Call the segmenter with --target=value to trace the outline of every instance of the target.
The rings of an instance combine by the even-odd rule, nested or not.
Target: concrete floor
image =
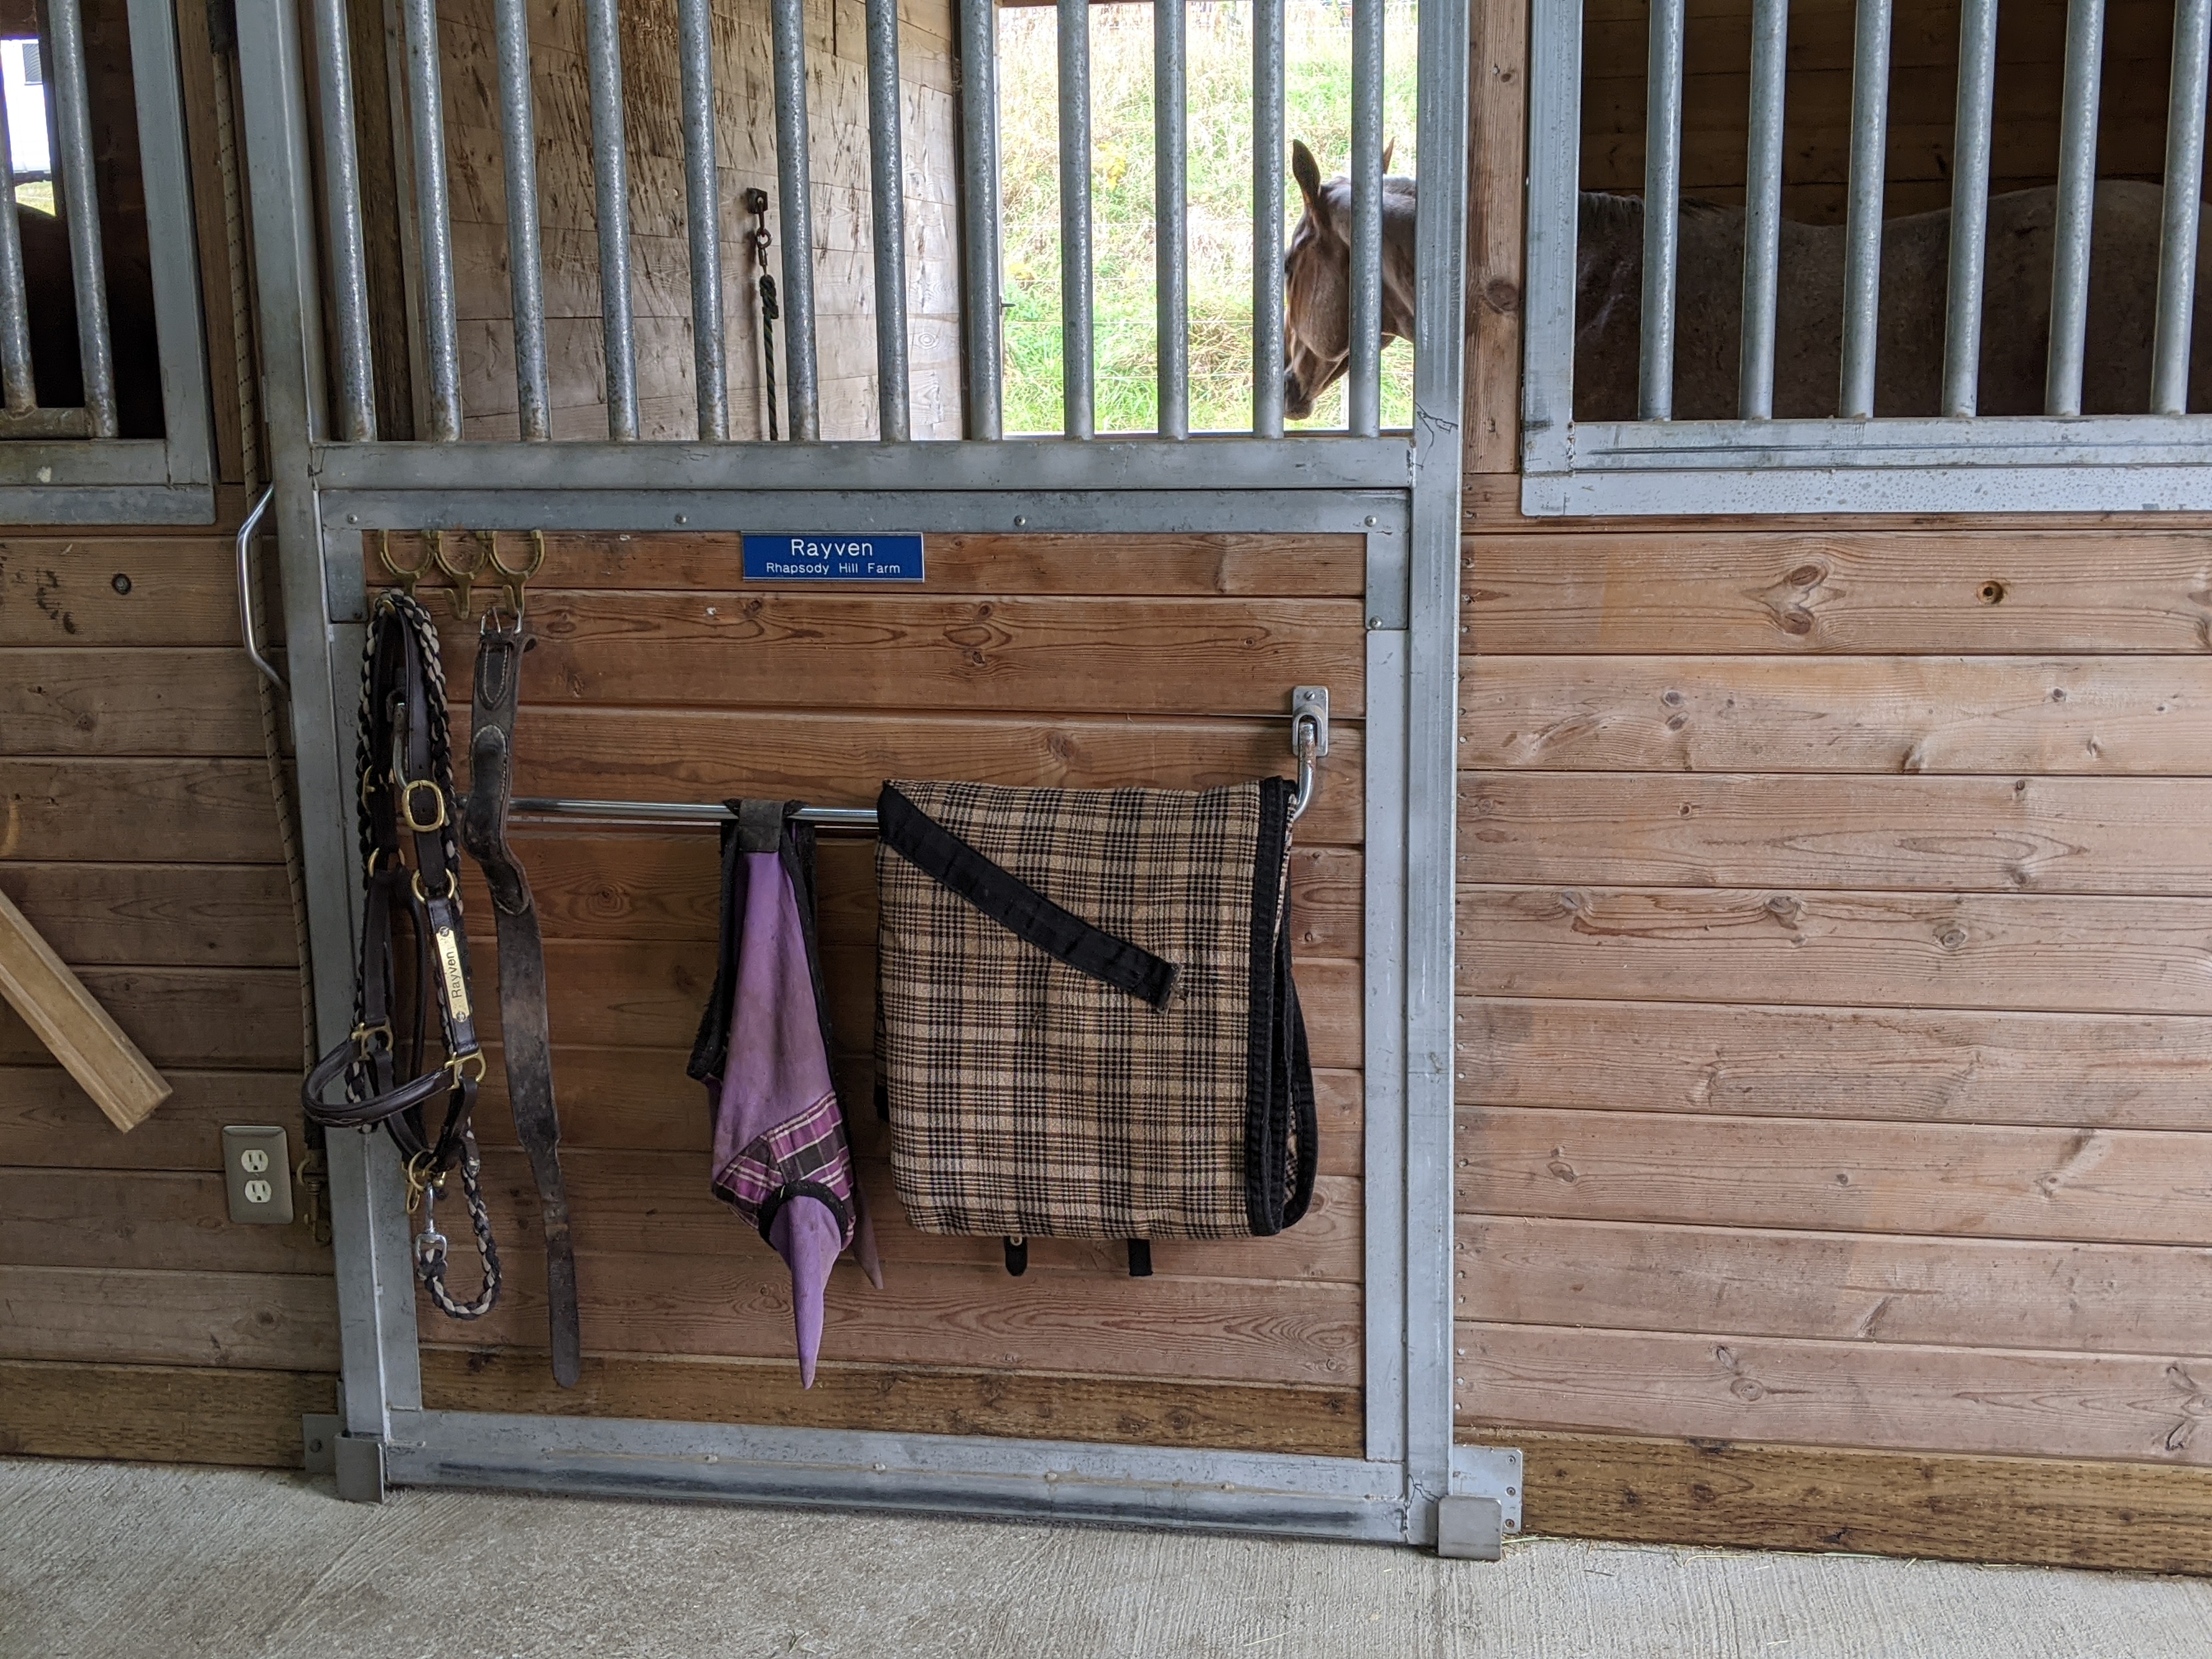
[[[896,1659],[2203,1659],[2212,1653],[2212,1581],[1537,1540],[1516,1541],[1502,1565],[1455,1564],[1389,1548],[899,1518],[446,1492],[403,1492],[381,1509],[338,1504],[324,1481],[268,1473],[0,1459],[0,1654],[6,1659],[533,1659],[533,1656],[743,1659],[793,1655]]]

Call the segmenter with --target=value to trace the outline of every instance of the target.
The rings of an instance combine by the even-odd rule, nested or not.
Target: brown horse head
[[[1351,179],[1342,176],[1323,184],[1315,156],[1301,141],[1292,141],[1292,169],[1305,209],[1293,231],[1285,260],[1285,411],[1291,419],[1309,418],[1318,397],[1346,373],[1348,367],[1352,200]],[[1383,197],[1382,343],[1412,334],[1413,255],[1415,187],[1411,179],[1385,178]],[[1386,174],[1395,144],[1385,149],[1383,166]]]

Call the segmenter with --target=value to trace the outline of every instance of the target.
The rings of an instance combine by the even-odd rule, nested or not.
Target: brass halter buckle
[[[408,829],[417,835],[427,834],[446,827],[449,821],[445,794],[435,780],[410,779],[404,781],[401,795],[402,815]],[[417,790],[428,790],[431,793],[435,817],[426,822],[418,816],[414,805]]]

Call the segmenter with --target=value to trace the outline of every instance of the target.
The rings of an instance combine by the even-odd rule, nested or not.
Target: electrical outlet
[[[287,1133],[281,1126],[225,1126],[222,1132],[224,1173],[230,1219],[233,1223],[286,1224],[295,1219]]]

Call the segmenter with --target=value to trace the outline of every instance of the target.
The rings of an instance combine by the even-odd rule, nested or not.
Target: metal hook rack
[[[606,821],[713,826],[732,819],[727,807],[715,803],[678,803],[519,797],[512,800],[510,811],[522,815],[592,818]],[[1328,753],[1328,691],[1326,686],[1299,686],[1292,690],[1291,748],[1297,763],[1297,783],[1289,816],[1294,823],[1311,805],[1321,787],[1319,761]],[[878,815],[873,808],[809,806],[795,814],[797,821],[835,832],[868,836],[878,829]]]

